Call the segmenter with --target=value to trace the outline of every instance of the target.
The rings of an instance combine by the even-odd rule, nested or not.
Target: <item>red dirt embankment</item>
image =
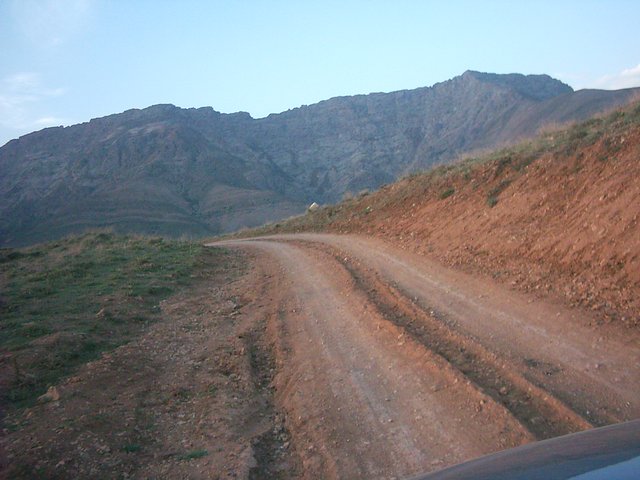
[[[629,109],[558,132],[549,133],[530,143],[495,153],[483,158],[409,177],[379,190],[285,223],[274,231],[324,230],[375,235],[458,268],[487,274],[516,288],[557,296],[572,306],[579,305],[595,311],[603,322],[615,321],[633,328],[640,324],[640,159],[640,104]]]

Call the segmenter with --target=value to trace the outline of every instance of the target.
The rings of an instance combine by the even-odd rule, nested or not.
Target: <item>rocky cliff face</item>
[[[416,90],[335,98],[255,120],[245,113],[225,115],[208,108],[184,110],[170,105],[158,105],[142,110],[132,110],[70,127],[46,129],[11,141],[0,150],[0,245],[20,245],[48,239],[94,227],[111,226],[118,230],[175,235],[206,235],[248,227],[303,211],[310,201],[333,202],[346,193],[375,188],[404,174],[455,159],[461,152],[491,147],[532,135],[545,124],[586,118],[596,112],[628,102],[635,90],[573,92],[570,87],[547,76],[500,75],[468,72],[452,80]]]

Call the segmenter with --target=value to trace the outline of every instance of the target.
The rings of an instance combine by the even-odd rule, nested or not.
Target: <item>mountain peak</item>
[[[573,89],[568,85],[545,74],[531,75],[525,75],[517,73],[503,74],[488,73],[470,70],[466,70],[459,78],[466,81],[473,80],[494,85],[508,88],[514,90],[525,97],[538,101],[545,100],[564,94],[573,92]]]

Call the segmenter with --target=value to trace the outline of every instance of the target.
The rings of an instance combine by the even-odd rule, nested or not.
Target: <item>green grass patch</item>
[[[4,401],[17,408],[32,405],[36,398],[82,364],[99,357],[102,352],[112,349],[128,341],[159,316],[159,302],[180,288],[189,284],[200,267],[216,261],[213,257],[223,255],[219,249],[208,249],[196,243],[117,235],[109,233],[95,233],[22,249],[0,249],[0,349],[9,354],[11,385],[2,394]]]
[[[448,188],[441,193],[440,198],[442,200],[447,198],[451,196],[455,193],[455,189],[453,188]]]
[[[497,205],[499,196],[503,190],[504,190],[511,184],[511,180],[507,179],[499,183],[497,186],[490,190],[487,196],[487,205],[492,208]]]
[[[122,447],[122,451],[126,452],[127,453],[135,453],[141,451],[142,449],[141,445],[135,444],[129,444]]]
[[[196,450],[178,456],[179,461],[180,460],[191,460],[201,458],[206,456],[210,453],[206,450]]]

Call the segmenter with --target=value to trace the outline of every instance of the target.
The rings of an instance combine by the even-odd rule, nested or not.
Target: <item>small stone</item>
[[[37,399],[42,402],[57,401],[60,399],[60,394],[56,387],[52,386],[50,386],[45,394],[42,395]]]

